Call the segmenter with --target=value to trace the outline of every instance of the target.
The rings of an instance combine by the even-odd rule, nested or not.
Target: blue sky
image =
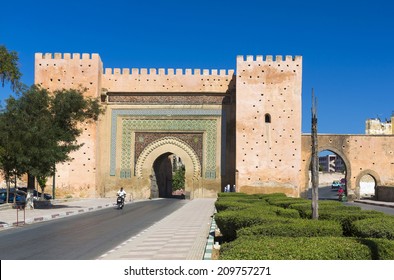
[[[303,55],[303,132],[310,132],[311,91],[313,87],[318,100],[318,133],[364,134],[366,119],[378,117],[382,119],[389,118],[394,110],[394,5],[392,1],[371,0],[295,1],[270,1],[260,0],[226,1],[204,0],[195,1],[177,0],[139,0],[86,1],[80,0],[56,1],[2,1],[0,15],[0,44],[18,52],[24,83],[31,85],[34,80],[34,52],[48,53],[99,53],[105,68],[180,68],[235,69],[236,55]],[[8,97],[11,91],[7,87],[0,90],[0,99]]]

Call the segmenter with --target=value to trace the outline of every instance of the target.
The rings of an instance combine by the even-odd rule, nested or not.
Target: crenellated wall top
[[[75,60],[80,60],[80,59],[84,60],[88,60],[99,59],[99,54],[95,53],[90,54],[88,53],[81,53],[83,54],[77,53],[36,53],[35,56],[36,59],[56,59]]]
[[[293,56],[287,55],[283,57],[282,55],[275,55],[277,56],[268,55],[264,56],[260,55],[252,56],[254,55],[246,55],[246,57],[243,55],[238,55],[237,58],[237,62],[254,62],[252,61],[259,62],[270,62],[274,61],[279,62],[285,61],[283,62],[291,62],[302,61],[302,56]]]
[[[234,70],[216,69],[180,69],[166,68],[168,69],[160,68],[159,69],[153,68],[121,68],[105,68],[104,75],[153,75],[166,76],[164,75],[173,76],[219,76],[226,77],[234,75]]]

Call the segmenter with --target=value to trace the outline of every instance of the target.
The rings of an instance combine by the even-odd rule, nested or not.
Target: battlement
[[[35,53],[35,59],[55,59],[74,60],[78,60],[82,59],[83,60],[94,60],[99,59],[99,55],[96,53],[88,54],[90,53],[82,53],[82,57],[80,53],[53,53],[55,54],[49,53],[44,53],[46,54],[40,53]]]
[[[162,68],[157,69],[155,68],[131,68],[131,72],[129,68],[105,68],[104,75],[147,75],[170,76],[219,76],[226,77],[234,75],[234,70],[216,69],[176,69],[170,68],[166,69]]]
[[[286,55],[283,59],[283,56],[282,55],[278,55],[274,56],[270,55],[265,56],[265,60],[264,57],[261,55],[252,56],[254,55],[248,55],[247,54],[246,59],[244,55],[238,55],[237,58],[237,62],[265,62],[274,62],[272,61],[281,62],[293,62],[302,61],[302,56],[294,56]]]

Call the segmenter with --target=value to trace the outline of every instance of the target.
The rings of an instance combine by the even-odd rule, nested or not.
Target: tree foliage
[[[183,165],[182,167],[178,168],[174,173],[172,183],[172,187],[173,191],[177,190],[184,189],[185,181],[185,169]]]
[[[3,88],[6,82],[9,82],[13,91],[18,91],[22,86],[20,79],[22,75],[19,70],[18,63],[18,54],[14,51],[8,51],[5,46],[0,46],[0,81]]]
[[[57,90],[52,93],[41,87],[34,85],[28,89],[23,91],[18,99],[10,97],[6,101],[6,108],[0,115],[1,122],[0,127],[0,147],[2,147],[0,154],[0,164],[3,170],[13,170],[19,174],[27,173],[37,178],[40,184],[41,188],[45,187],[46,178],[54,174],[56,164],[70,160],[69,153],[82,147],[83,143],[78,143],[77,138],[83,133],[79,126],[80,122],[96,121],[102,111],[98,100],[83,97],[84,90],[68,89]]]

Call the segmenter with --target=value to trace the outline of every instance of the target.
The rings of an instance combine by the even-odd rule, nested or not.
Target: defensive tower
[[[276,56],[274,61],[273,56],[255,56],[246,56],[237,56],[236,86],[237,91],[236,114],[236,179],[238,191],[252,193],[264,193],[281,192],[294,196],[298,196],[298,187],[300,183],[301,143],[301,98],[302,60],[300,56],[292,57],[287,55],[283,60],[282,56]]]

